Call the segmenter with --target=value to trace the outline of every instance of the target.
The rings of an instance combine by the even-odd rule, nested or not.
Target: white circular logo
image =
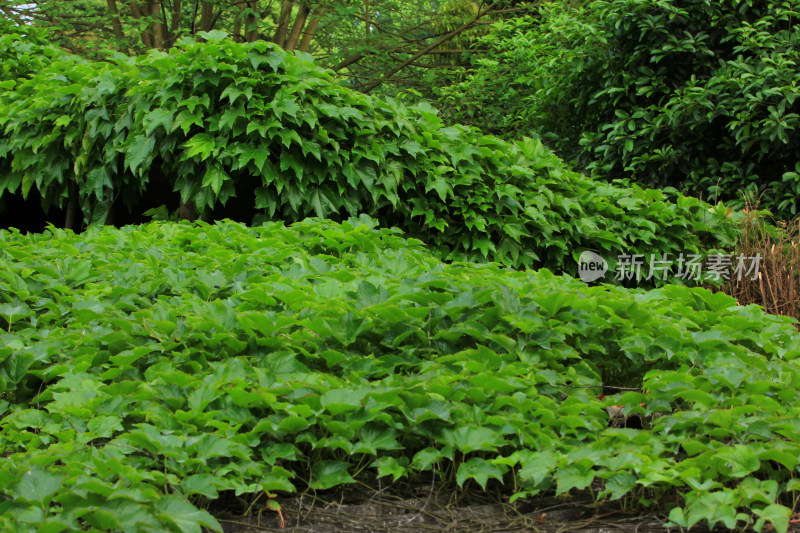
[[[608,270],[608,265],[604,258],[597,254],[591,251],[583,251],[579,257],[578,262],[578,271],[580,279],[587,283],[602,278]]]

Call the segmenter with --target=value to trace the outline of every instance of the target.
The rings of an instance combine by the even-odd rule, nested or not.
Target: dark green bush
[[[485,42],[496,49],[463,83],[445,90],[443,100],[451,118],[493,125],[493,131],[507,131],[509,136],[538,134],[561,155],[602,176],[632,178],[647,186],[672,186],[707,199],[742,200],[741,193],[761,197],[761,205],[782,218],[797,214],[800,189],[800,160],[796,147],[800,139],[800,27],[795,23],[800,16],[800,2],[744,2],[612,0],[574,8],[551,2],[541,8],[539,15],[497,25]]]
[[[266,42],[243,45],[206,33],[207,43],[187,42],[168,53],[155,52],[140,58],[117,57],[111,62],[93,63],[67,57],[5,93],[0,111],[0,194],[38,190],[46,206],[65,207],[71,198],[80,205],[85,221],[104,222],[115,204],[140,214],[161,189],[178,191],[183,201],[214,218],[229,216],[247,221],[271,219],[294,221],[313,215],[337,220],[364,213],[424,241],[446,259],[495,260],[514,267],[546,267],[575,274],[575,255],[588,248],[613,257],[621,253],[676,253],[697,251],[704,245],[729,245],[733,234],[730,211],[675,194],[599,182],[569,170],[537,141],[526,139],[511,143],[464,126],[446,127],[430,106],[405,107],[390,99],[372,98],[334,84],[331,72],[318,68],[304,56],[288,54]]]

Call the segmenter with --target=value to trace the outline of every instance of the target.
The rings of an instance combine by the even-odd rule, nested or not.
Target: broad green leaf
[[[15,491],[19,498],[26,502],[37,505],[42,508],[47,507],[53,496],[62,486],[63,475],[54,474],[42,469],[36,468],[24,473],[15,487]]]
[[[230,178],[220,165],[216,163],[212,163],[208,168],[203,177],[202,184],[203,187],[210,187],[215,195],[219,195],[221,189],[225,181],[229,180]]]
[[[760,465],[760,461],[754,451],[749,447],[745,445],[737,445],[724,448],[713,456],[719,467],[720,473],[736,477],[743,477],[759,469]]]
[[[125,154],[125,164],[132,172],[136,173],[139,168],[143,166],[143,164],[154,156],[155,138],[150,136],[142,135],[137,135],[127,148]]]
[[[155,504],[158,515],[163,521],[183,533],[201,533],[203,526],[217,532],[222,532],[222,528],[218,522],[206,511],[198,509],[185,499],[177,495],[167,495],[157,501]]]
[[[325,490],[338,485],[355,482],[347,471],[350,466],[349,463],[342,461],[321,461],[313,465],[311,476],[310,487],[316,490]]]
[[[502,477],[504,470],[500,465],[492,464],[481,458],[474,457],[460,465],[456,474],[456,480],[459,487],[463,487],[464,482],[469,479],[474,479],[482,489],[486,490],[486,485],[490,477],[502,482]]]

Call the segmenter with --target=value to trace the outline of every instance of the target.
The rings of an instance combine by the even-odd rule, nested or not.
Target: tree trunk
[[[298,42],[300,35],[307,20],[310,10],[309,6],[305,4],[302,4],[295,19],[292,31],[284,47],[283,48],[288,51],[293,51]]]
[[[234,21],[233,33],[232,37],[234,42],[240,43],[244,41],[241,30],[242,25],[243,13],[243,9],[240,5],[240,13],[236,17]]]
[[[116,0],[107,0],[107,5],[112,18],[112,25],[114,32],[115,37],[120,41],[124,41],[124,34],[121,20],[116,2]]]
[[[163,15],[161,2],[156,1],[150,3],[150,14],[153,19],[153,28],[152,32],[153,36],[153,47],[161,50],[165,49],[165,36],[166,30],[162,15]]]
[[[259,19],[257,15],[258,1],[251,1],[247,3],[250,10],[245,21],[245,42],[254,42],[258,40],[258,34]]]
[[[153,38],[152,33],[148,30],[143,30],[141,36],[142,44],[148,49],[153,48]],[[132,2],[130,6],[132,14],[134,18],[139,19],[143,18],[146,16],[144,12],[140,6],[138,2]]]
[[[365,11],[364,19],[365,25],[365,36],[368,38],[370,34],[370,28],[371,24],[370,19],[370,1],[366,0],[364,9]]]
[[[69,229],[75,231],[77,228],[79,215],[81,211],[79,204],[79,198],[78,185],[74,180],[69,183],[68,196],[68,202],[66,212],[64,227],[65,229]]]
[[[195,221],[198,217],[198,212],[194,202],[185,202],[181,201],[179,212],[179,220],[188,220]]]
[[[273,41],[282,48],[284,47],[286,40],[286,35],[288,31],[289,21],[294,3],[289,0],[282,0],[281,5],[281,9],[277,29]]]
[[[104,225],[114,225],[115,218],[117,207],[117,201],[112,201],[105,219],[104,221]]]
[[[180,18],[182,7],[182,0],[174,0],[173,4],[173,8],[172,17],[170,25],[168,46],[170,47],[174,45],[177,40],[177,36],[180,29]]]
[[[203,1],[202,3],[200,23],[200,31],[211,31],[214,18],[213,13],[213,4],[208,1]]]
[[[298,49],[303,52],[307,52],[316,30],[319,24],[319,19],[316,13],[315,15],[310,21],[304,33],[300,43]]]

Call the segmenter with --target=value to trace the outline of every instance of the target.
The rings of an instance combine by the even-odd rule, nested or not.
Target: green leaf
[[[89,421],[86,428],[92,433],[95,438],[110,438],[115,432],[124,430],[119,417],[111,415],[112,416],[98,416]]]
[[[493,464],[481,458],[474,457],[459,466],[456,476],[456,480],[459,487],[462,487],[465,481],[469,479],[474,479],[478,483],[482,490],[486,490],[486,485],[490,477],[502,482],[503,469],[498,465]]]
[[[218,30],[214,30],[210,31],[201,31],[197,32],[198,36],[210,42],[221,42],[225,40],[228,36],[226,32]]]
[[[347,473],[347,469],[351,466],[349,463],[341,461],[319,461],[312,468],[311,480],[309,485],[312,489],[319,490],[325,490],[341,484],[352,483],[356,481]]]
[[[595,475],[594,471],[589,467],[583,464],[578,463],[574,463],[565,467],[558,469],[554,476],[557,483],[557,487],[556,494],[559,496],[566,493],[573,488],[579,489],[584,489],[589,486],[594,479]]]
[[[137,135],[128,146],[125,152],[125,165],[134,173],[147,161],[153,157],[153,150],[155,146],[155,138],[143,135]]]
[[[621,472],[613,474],[608,479],[607,477],[605,490],[610,496],[610,500],[616,500],[622,498],[632,490],[636,485],[636,478],[632,474],[625,472]]]
[[[777,533],[786,533],[788,530],[790,517],[792,513],[792,509],[779,504],[772,504],[762,509],[757,509],[753,511],[760,517],[753,528],[757,531],[762,531],[766,522],[770,522],[774,527]]]
[[[145,130],[145,135],[150,137],[159,126],[163,127],[166,132],[170,132],[173,124],[174,115],[172,110],[163,108],[158,108],[148,113],[143,119]]]
[[[503,446],[503,437],[489,428],[465,426],[456,429],[452,435],[452,442],[449,442],[453,447],[465,454],[475,451],[496,451],[499,446]]]
[[[428,447],[416,453],[413,458],[412,463],[412,468],[421,471],[428,470],[434,464],[448,458],[442,450],[432,447]]]
[[[218,196],[225,181],[231,179],[223,169],[222,166],[215,162],[210,165],[203,177],[202,184],[203,187],[210,187],[216,196]]]
[[[406,468],[394,457],[379,457],[377,460],[378,474],[378,478],[390,475],[393,477],[392,481],[396,482],[406,474]],[[407,458],[405,462],[407,463]]]
[[[520,462],[522,467],[519,473],[521,479],[525,480],[529,479],[532,480],[534,485],[538,485],[553,472],[558,462],[552,450],[544,450],[541,452],[532,452],[525,450],[520,453]]]
[[[365,390],[341,389],[334,389],[323,394],[320,401],[323,408],[327,409],[331,414],[336,415],[341,413],[355,410],[362,407],[362,402],[366,394]]]
[[[159,518],[182,533],[202,533],[202,528],[205,527],[220,533],[223,531],[221,525],[206,511],[200,510],[195,507],[185,499],[176,495],[167,495],[156,501],[155,505]]]
[[[754,472],[760,468],[760,462],[755,452],[749,447],[745,445],[737,445],[724,448],[714,455],[714,460],[718,463],[720,472],[735,477],[744,477]]]
[[[188,140],[184,145],[187,149],[183,158],[190,158],[200,154],[200,160],[205,160],[213,154],[215,155],[218,151],[213,137],[206,133],[199,133]]]
[[[218,495],[217,486],[217,479],[212,474],[195,474],[187,477],[182,480],[180,486],[184,495],[200,494],[211,500],[217,499]]]
[[[61,487],[64,476],[51,473],[45,470],[36,468],[28,471],[24,473],[15,487],[15,491],[19,498],[28,503],[35,504],[43,508],[48,506],[52,497]]]
[[[298,112],[301,108],[293,98],[288,97],[284,97],[272,104],[273,110],[277,118],[280,120],[284,114],[296,118]]]

